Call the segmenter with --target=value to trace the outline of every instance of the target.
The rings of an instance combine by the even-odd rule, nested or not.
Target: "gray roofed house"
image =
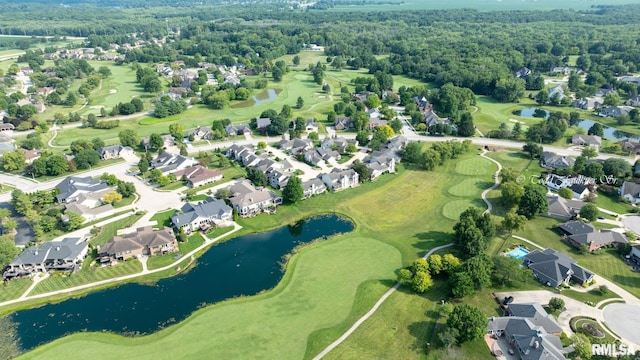
[[[532,302],[530,303],[512,303],[508,304],[505,310],[505,316],[522,317],[528,318],[536,326],[540,326],[548,333],[559,336],[563,330],[554,317],[546,312],[542,306],[542,305],[536,302]]]
[[[182,155],[170,153],[165,152],[165,153],[159,155],[151,161],[150,165],[151,169],[158,169],[165,175],[169,174],[197,165],[198,163],[195,159],[191,157],[187,157]]]
[[[358,141],[354,139],[348,139],[341,137],[337,137],[331,138],[327,137],[321,142],[320,147],[324,149],[330,149],[334,148],[341,154],[346,152],[346,149],[349,144],[354,144],[352,145],[358,146]]]
[[[212,139],[212,136],[211,131],[212,131],[211,127],[207,126],[198,126],[197,128],[189,132],[189,136],[193,136],[194,141],[204,140],[208,140]]]
[[[351,169],[346,170],[342,170],[335,168],[329,173],[321,174],[320,177],[329,190],[338,191],[348,188],[354,187],[358,185],[359,181],[358,177],[358,173]]]
[[[313,147],[313,141],[309,139],[300,139],[296,138],[291,140],[286,140],[284,139],[279,142],[279,148],[284,151],[286,151],[293,155],[296,155],[305,152]]]
[[[625,181],[619,190],[620,196],[624,198],[634,204],[640,203],[640,184],[635,183],[631,182]]]
[[[101,263],[113,263],[119,260],[126,260],[141,255],[147,255],[151,256],[172,253],[178,251],[178,246],[177,241],[172,229],[165,227],[159,230],[155,230],[150,226],[138,228],[135,232],[121,236],[115,236],[106,243],[98,248],[98,256]]]
[[[627,100],[625,103],[627,106],[640,107],[640,95],[637,95]]]
[[[354,125],[353,120],[349,117],[336,117],[334,122],[334,126],[336,130],[346,130],[354,127]]]
[[[623,234],[617,232],[604,230],[606,231],[597,231],[586,233],[570,235],[565,235],[563,238],[571,245],[578,248],[585,246],[589,252],[592,252],[606,246],[611,245],[617,246],[630,242]]]
[[[7,267],[3,275],[4,278],[12,278],[26,276],[41,272],[42,273],[51,270],[72,271],[76,270],[86,256],[88,251],[88,244],[80,238],[65,238],[60,241],[53,241],[47,242],[39,247],[32,246],[24,251],[13,260]]]
[[[79,201],[76,202],[65,204],[65,212],[70,211],[75,212],[83,216],[86,222],[90,222],[100,218],[102,218],[113,215],[115,212],[115,208],[111,204],[107,204],[100,206],[94,207],[90,207],[86,205]]]
[[[487,333],[496,339],[503,336],[505,337],[508,343],[516,348],[518,358],[524,360],[566,360],[565,353],[559,337],[545,331],[544,327],[535,324],[532,318],[519,316],[513,317],[490,317],[487,327]]]
[[[560,101],[566,97],[565,92],[565,87],[561,85],[552,88],[548,90],[549,95],[549,99],[554,99],[555,96],[559,102]]]
[[[600,136],[592,135],[588,135],[576,134],[572,136],[572,144],[576,145],[580,145],[582,146],[587,145],[595,148],[598,149],[601,147],[602,142],[602,138]]]
[[[574,100],[572,103],[572,107],[580,109],[587,110],[600,109],[603,105],[603,99],[600,97],[586,97],[588,98],[577,99],[579,100]]]
[[[550,248],[543,250],[535,250],[527,254],[523,258],[523,264],[533,271],[534,277],[543,283],[553,287],[557,287],[562,284],[567,284],[572,281],[578,284],[582,284],[590,282],[593,278],[594,274],[576,264],[574,260],[567,256]]]
[[[617,78],[618,81],[623,82],[633,83],[640,86],[640,76],[622,76]]]
[[[628,115],[629,113],[633,108],[629,106],[612,106],[601,109],[598,115],[602,117],[616,117],[616,118],[624,115]]]
[[[209,169],[200,165],[196,165],[191,167],[181,170],[175,172],[175,176],[179,179],[181,178],[187,181],[187,184],[192,187],[196,187],[211,183],[223,179],[223,174],[219,170],[213,169]]]
[[[633,141],[629,139],[625,139],[618,142],[618,143],[623,151],[628,152],[631,154],[640,154],[640,143]]]
[[[271,125],[272,121],[270,118],[258,118],[256,121],[256,128],[264,130],[265,129],[270,125]]]
[[[557,227],[567,235],[575,235],[591,233],[596,231],[595,227],[589,223],[585,223],[581,221],[569,221],[562,224]]]
[[[285,187],[288,182],[290,176],[277,169],[272,169],[267,176],[269,183],[273,188],[277,189],[281,189]]]
[[[305,126],[305,130],[308,132],[318,132],[319,128],[318,124],[317,124],[313,118],[307,118],[306,121]]]
[[[222,200],[209,197],[204,201],[196,204],[188,203],[183,206],[180,211],[172,215],[171,219],[173,226],[179,229],[184,229],[187,233],[195,231],[202,230],[211,226],[218,226],[224,223],[232,220],[232,213],[233,209]]]
[[[105,182],[88,177],[83,177],[69,176],[60,182],[56,187],[58,191],[58,195],[56,195],[56,200],[61,203],[69,203],[78,200],[78,197],[82,194],[89,194],[103,192],[110,189],[108,185]]]
[[[327,189],[326,185],[322,181],[322,180],[318,178],[314,178],[309,180],[302,183],[303,191],[303,199],[306,199],[312,196],[325,192]]]
[[[557,195],[548,195],[547,198],[549,204],[547,213],[545,215],[548,217],[554,218],[559,220],[566,221],[571,219],[578,215],[580,210],[585,203],[581,201],[577,200],[572,200],[563,198]]]
[[[526,67],[523,67],[516,71],[514,75],[518,78],[526,79],[531,73],[531,71],[530,69]]]
[[[242,135],[246,133],[251,133],[251,129],[249,125],[247,124],[230,124],[225,127],[225,130],[228,136],[233,136]]]
[[[569,156],[557,155],[553,153],[549,152],[544,152],[541,158],[541,166],[546,167],[552,168],[565,169],[571,167],[575,163],[575,159]]]
[[[104,160],[111,159],[116,159],[120,158],[124,155],[129,155],[133,154],[133,149],[127,146],[123,146],[118,144],[119,145],[114,145],[102,147],[98,151],[100,158]]]
[[[282,198],[272,191],[263,188],[259,188],[254,187],[249,180],[244,179],[229,188],[233,195],[230,199],[231,204],[240,216],[245,217],[254,216],[262,212],[272,210],[278,205],[282,204]]]
[[[571,189],[573,193],[573,198],[577,200],[582,200],[586,199],[591,192],[589,188],[589,186],[583,184],[577,183],[575,183],[568,187]]]
[[[241,145],[233,144],[227,149],[226,153],[227,157],[229,157],[237,161],[241,162],[241,159],[247,154],[254,154],[255,152],[255,148],[251,145]]]
[[[377,179],[381,175],[387,173],[395,173],[395,160],[393,157],[379,156],[370,156],[365,162],[370,174],[370,180],[373,181]]]

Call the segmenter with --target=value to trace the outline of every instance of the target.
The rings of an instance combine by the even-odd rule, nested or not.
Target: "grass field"
[[[133,98],[138,97],[144,101],[153,98],[153,96],[143,93],[142,89],[136,81],[136,75],[134,70],[130,67],[126,65],[116,65],[115,63],[107,61],[89,61],[89,64],[97,70],[100,66],[107,66],[111,71],[112,75],[102,81],[101,87],[93,91],[90,96],[91,100],[89,105],[80,112],[85,116],[91,113],[98,115],[100,112],[100,107],[104,107],[109,112],[116,104],[130,102]],[[147,102],[145,111],[152,108]]]
[[[0,286],[0,302],[2,302],[20,297],[33,283],[31,279],[27,278],[21,279],[16,279],[9,281],[3,282]]]
[[[98,267],[93,267],[89,265],[95,258],[88,257],[85,261],[81,270],[69,276],[63,276],[56,272],[48,278],[40,282],[29,294],[32,295],[41,294],[99,281],[136,273],[142,271],[142,266],[140,262],[134,259],[129,261],[119,262],[119,264],[114,266]]]
[[[109,241],[112,237],[116,235],[117,231],[130,226],[142,217],[142,215],[132,215],[132,216],[119,220],[113,222],[100,227],[100,232],[94,237],[90,241],[91,245],[95,246],[104,244]]]
[[[27,358],[64,356],[70,348],[85,349],[115,357],[148,355],[150,359],[176,356],[168,348],[191,349],[195,352],[181,355],[195,357],[205,353],[215,357],[261,357],[299,358],[316,354],[351,324],[354,319],[362,315],[393,282],[395,269],[407,265],[433,247],[450,241],[450,230],[454,222],[443,215],[445,205],[454,200],[475,201],[482,189],[465,197],[449,194],[449,188],[467,179],[480,179],[489,182],[492,177],[463,175],[456,171],[475,174],[475,168],[495,167],[487,161],[475,161],[476,153],[461,157],[465,165],[460,167],[455,160],[433,172],[402,170],[397,174],[382,177],[374,183],[366,183],[347,191],[315,197],[294,206],[280,207],[276,215],[240,220],[244,233],[278,227],[311,214],[335,211],[349,215],[357,224],[356,231],[304,249],[293,257],[283,280],[274,290],[258,296],[224,302],[199,311],[185,322],[148,337],[129,339],[103,334],[78,334],[60,340],[28,354]],[[415,307],[392,307],[403,335],[399,348],[401,358],[420,358],[421,348],[412,345],[417,339],[410,333],[425,334],[431,331],[432,322],[423,320],[425,307],[433,307],[442,295],[437,293],[427,298],[434,302]],[[189,346],[204,331],[212,335],[208,345]],[[378,332],[368,335],[373,343],[383,342],[388,333]],[[423,297],[405,294],[409,303],[424,302]]]
[[[150,219],[151,222],[156,221],[157,225],[153,226],[156,228],[160,228],[164,226],[172,226],[171,223],[171,217],[175,212],[176,214],[177,210],[173,209],[165,211],[161,212],[160,212],[153,215]]]
[[[150,257],[147,261],[147,266],[150,270],[163,267],[171,264],[176,261],[175,256],[177,254],[167,254],[165,255],[156,256]],[[189,237],[187,242],[178,242],[179,250],[182,254],[186,254],[195,249],[204,243],[204,239],[200,233],[196,233]]]

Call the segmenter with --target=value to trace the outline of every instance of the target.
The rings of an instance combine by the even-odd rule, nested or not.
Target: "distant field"
[[[394,3],[358,5],[341,5],[334,8],[330,11],[383,11],[406,10],[426,10],[445,9],[468,8],[476,9],[482,11],[534,10],[574,9],[579,10],[585,10],[591,8],[592,5],[609,5],[632,4],[638,3],[638,1],[628,0],[603,0],[599,1],[569,0],[560,1],[550,0],[523,1],[519,0],[476,0],[472,1],[466,0],[434,0],[428,1],[410,0],[408,1],[398,1]]]

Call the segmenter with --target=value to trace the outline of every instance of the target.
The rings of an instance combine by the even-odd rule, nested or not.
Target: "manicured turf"
[[[160,212],[153,215],[150,219],[151,222],[156,221],[157,225],[153,227],[160,228],[164,226],[172,226],[171,223],[171,217],[175,212],[176,214],[177,210],[173,209],[165,211],[161,212]]]
[[[143,101],[148,100],[153,96],[144,93],[139,85],[136,81],[136,73],[130,66],[124,65],[116,65],[112,62],[104,61],[89,61],[89,64],[97,70],[100,66],[107,66],[111,71],[112,75],[103,80],[101,88],[94,91],[90,97],[92,102],[81,112],[85,116],[90,113],[96,114],[100,114],[100,107],[104,107],[109,112],[116,104],[129,102],[136,97],[140,97]],[[147,103],[147,110],[152,109]]]
[[[201,310],[183,323],[150,336],[132,339],[103,334],[79,334],[70,336],[34,351],[24,358],[66,359],[71,352],[79,358],[87,358],[99,353],[102,358],[173,359],[177,357],[190,358],[263,358],[300,359],[305,353],[307,336],[314,331],[335,325],[348,316],[359,284],[366,280],[389,277],[401,263],[399,253],[392,247],[379,241],[367,238],[345,236],[342,240],[328,242],[315,246],[312,251],[302,251],[294,261],[290,274],[275,290],[263,295],[229,302]],[[202,334],[207,336],[208,341],[203,341]],[[364,253],[368,256],[352,256]]]
[[[478,178],[469,178],[465,179],[451,187],[448,191],[451,195],[462,197],[471,197],[478,193],[479,189],[481,191],[489,187],[493,184]]]
[[[28,278],[21,279],[15,279],[10,281],[4,282],[0,285],[0,302],[18,298],[33,284],[32,280]]]
[[[95,246],[104,244],[109,241],[112,237],[116,235],[117,231],[130,226],[142,217],[142,215],[132,215],[132,216],[110,223],[106,225],[102,226],[100,232],[94,237],[90,241],[91,245]]]
[[[495,166],[490,166],[487,160],[481,157],[476,157],[456,162],[456,173],[463,175],[470,175],[477,176],[490,175],[494,173],[496,169]]]
[[[42,281],[31,291],[30,295],[33,295],[50,292],[112,278],[137,273],[143,270],[140,262],[134,259],[127,261],[121,262],[117,265],[113,266],[99,267],[90,267],[91,258],[87,258],[83,265],[83,269],[68,276],[63,276],[56,272],[48,278]]]
[[[173,263],[177,260],[175,258],[176,254],[174,253],[170,254],[150,257],[147,261],[147,268],[150,270],[163,267]],[[204,238],[198,232],[189,237],[187,242],[178,242],[179,250],[182,254],[186,254],[195,249],[204,243]]]

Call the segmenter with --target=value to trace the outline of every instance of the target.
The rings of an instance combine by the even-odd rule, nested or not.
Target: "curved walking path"
[[[219,236],[214,239],[210,239],[205,236],[203,236],[205,240],[203,244],[183,256],[179,259],[172,263],[163,267],[150,270],[146,267],[146,259],[143,259],[143,271],[137,273],[99,281],[51,292],[28,296],[28,293],[34,288],[38,281],[44,280],[44,278],[34,282],[21,297],[0,303],[0,308],[5,306],[30,300],[44,298],[55,295],[69,293],[94,287],[136,278],[146,275],[170,269],[174,267],[186,259],[189,258],[193,259],[196,253],[208,246],[229,235],[241,229],[242,227],[236,223],[233,223],[234,229],[224,234]]]
[[[502,165],[497,161],[493,159],[486,156],[485,155],[487,151],[484,149],[480,156],[494,163],[498,166],[498,170],[494,174],[494,184],[490,187],[484,190],[481,195],[482,200],[486,203],[487,207],[486,213],[491,212],[492,208],[492,204],[490,202],[486,197],[488,193],[498,187],[500,183],[499,179],[499,175],[502,170]]]
[[[377,311],[377,310],[382,304],[392,293],[396,291],[401,284],[402,283],[398,282],[382,296],[369,311],[354,323],[343,335],[328,346],[321,352],[312,359],[317,360],[321,359],[350,336],[359,326]],[[422,257],[425,259],[430,256],[434,252],[454,245],[451,243],[440,246],[436,247],[432,249],[425,255]]]

